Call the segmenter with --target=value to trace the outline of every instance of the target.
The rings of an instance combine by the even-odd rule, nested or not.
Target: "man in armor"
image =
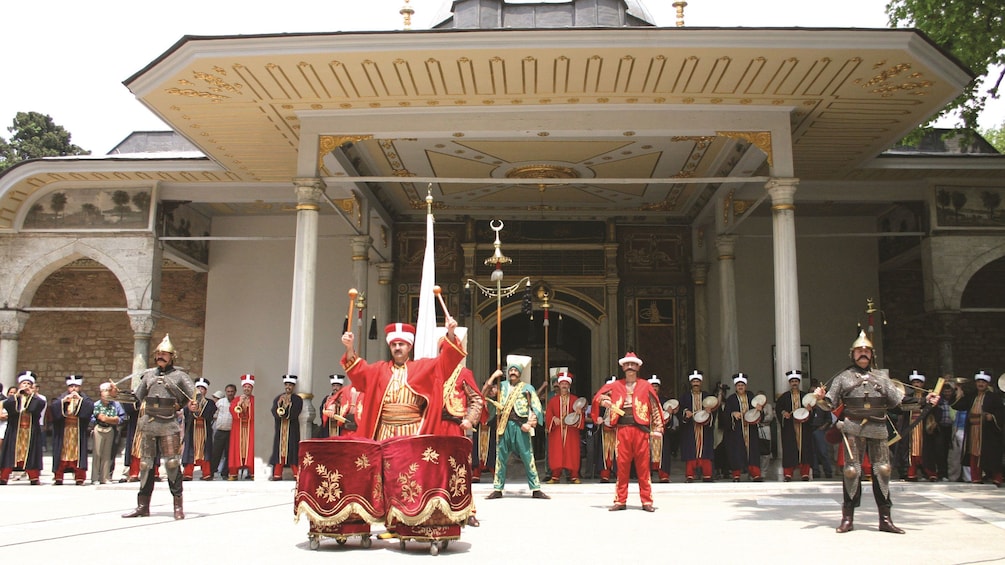
[[[169,487],[173,496],[175,520],[184,519],[182,496],[183,488],[181,462],[181,430],[177,416],[178,410],[195,398],[195,386],[188,374],[173,365],[176,353],[167,333],[153,354],[157,367],[144,371],[135,393],[137,401],[144,404],[146,410],[138,426],[142,432],[140,462],[140,488],[136,509],[122,516],[127,518],[149,516],[150,502],[154,480],[154,458],[158,455],[164,459]]]
[[[887,442],[888,434],[886,423],[887,411],[900,405],[905,400],[901,392],[884,372],[873,369],[874,350],[872,342],[861,332],[849,351],[854,364],[834,377],[829,392],[822,386],[814,390],[819,400],[817,406],[829,411],[843,402],[843,419],[836,424],[844,437],[846,455],[843,473],[843,495],[842,520],[836,531],[841,534],[853,530],[853,510],[861,504],[862,457],[867,451],[872,465],[872,488],[880,516],[879,531],[902,534],[906,532],[893,524],[890,513],[892,504],[889,483],[892,470]],[[938,395],[931,393],[925,399],[933,405],[938,401]]]

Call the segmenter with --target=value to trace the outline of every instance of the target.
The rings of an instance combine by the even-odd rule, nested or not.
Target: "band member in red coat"
[[[573,378],[571,373],[561,372],[557,376],[559,394],[550,399],[546,408],[545,419],[548,435],[548,460],[551,471],[551,478],[547,481],[552,484],[558,483],[564,470],[568,472],[569,483],[580,484],[579,472],[581,459],[580,432],[585,428],[585,419],[582,413],[582,407],[576,408],[578,397],[570,393]]]
[[[248,480],[253,480],[255,469],[254,465],[255,451],[254,441],[255,435],[255,422],[254,413],[255,399],[253,394],[255,381],[254,375],[246,374],[241,376],[242,396],[236,399],[230,406],[233,422],[230,438],[230,448],[228,454],[229,480],[234,481],[238,479],[238,474],[241,468],[246,470]]]
[[[618,511],[626,509],[626,504],[631,467],[635,465],[643,511],[654,512],[651,487],[650,466],[650,434],[661,436],[663,428],[662,409],[656,392],[646,380],[638,378],[638,373],[643,361],[630,351],[619,361],[626,378],[604,386],[596,393],[600,398],[600,405],[611,410],[611,424],[617,428],[617,483],[615,500],[609,511]]]
[[[442,405],[442,384],[462,362],[466,354],[461,344],[454,334],[457,323],[452,317],[446,320],[447,336],[441,341],[437,358],[410,360],[416,330],[411,324],[393,323],[385,328],[386,338],[393,360],[368,363],[357,355],[354,349],[354,334],[348,331],[343,334],[342,341],[347,350],[341,361],[347,375],[364,396],[362,417],[357,421],[361,436],[379,440],[394,437],[434,433]]]

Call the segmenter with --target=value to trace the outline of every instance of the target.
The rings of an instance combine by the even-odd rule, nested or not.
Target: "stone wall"
[[[41,391],[48,396],[64,391],[65,375],[80,374],[85,376],[84,391],[90,396],[97,397],[99,383],[110,378],[117,380],[131,373],[134,335],[126,312],[32,312],[20,337],[18,351],[18,372],[29,368],[39,374]],[[151,351],[159,344],[165,332],[170,332],[172,342],[179,353],[178,365],[186,368],[193,374],[200,374],[202,368],[206,294],[206,275],[185,270],[168,270],[163,273],[161,295],[162,311],[171,317],[193,322],[195,326],[164,318],[159,320],[151,338]],[[121,285],[110,271],[98,268],[80,269],[68,267],[51,274],[40,287],[31,306],[36,307],[125,307],[125,298]]]

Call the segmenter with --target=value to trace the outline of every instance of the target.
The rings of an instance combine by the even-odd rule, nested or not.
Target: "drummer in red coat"
[[[606,408],[602,410],[600,404],[601,397],[595,394],[591,407],[591,415],[595,424],[594,428],[599,430],[600,442],[600,458],[602,465],[600,476],[600,483],[609,483],[611,471],[614,467],[616,436],[616,429],[611,424],[610,419],[606,416],[610,411]],[[605,386],[613,383],[617,380],[615,376],[611,376],[605,383]]]
[[[378,440],[394,437],[434,433],[442,405],[442,387],[445,381],[463,361],[466,353],[454,334],[458,322],[449,316],[446,321],[447,333],[445,339],[440,340],[438,357],[414,361],[410,359],[415,336],[415,327],[410,324],[397,323],[389,324],[385,329],[387,343],[393,360],[370,364],[358,356],[354,349],[354,334],[348,331],[343,334],[342,341],[347,350],[340,362],[356,388],[363,393],[362,412],[357,421],[360,436]]]
[[[638,378],[638,373],[643,361],[632,352],[628,352],[619,362],[626,377],[606,385],[597,392],[601,406],[611,409],[611,424],[617,428],[616,456],[617,460],[617,483],[615,500],[609,511],[625,510],[631,469],[634,463],[638,480],[642,509],[647,512],[654,512],[650,471],[650,434],[661,436],[663,428],[662,409],[656,392],[646,380]]]
[[[585,428],[585,419],[582,412],[585,407],[585,399],[581,400],[570,392],[573,376],[567,372],[558,372],[557,379],[559,394],[550,399],[546,408],[545,418],[548,434],[548,459],[552,477],[546,482],[554,484],[559,482],[563,470],[568,471],[569,483],[580,484],[579,472],[581,459],[580,432]]]

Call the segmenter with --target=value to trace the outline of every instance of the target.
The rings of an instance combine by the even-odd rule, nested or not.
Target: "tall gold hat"
[[[176,353],[175,349],[170,340],[169,334],[165,334],[165,335],[158,347],[153,352],[167,352],[172,354]]]
[[[874,350],[874,346],[872,342],[866,337],[864,330],[860,330],[859,337],[852,343],[850,350],[855,350],[853,349],[864,347]]]

